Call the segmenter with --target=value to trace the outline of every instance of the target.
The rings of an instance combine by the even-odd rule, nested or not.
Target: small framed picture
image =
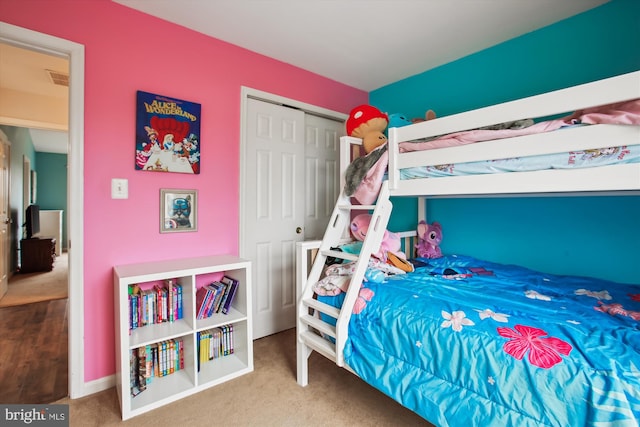
[[[160,189],[160,233],[184,232],[197,231],[197,190],[167,189]]]

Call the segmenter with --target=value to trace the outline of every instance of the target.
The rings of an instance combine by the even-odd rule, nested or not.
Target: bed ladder
[[[392,209],[387,182],[384,182],[375,205],[352,205],[348,196],[341,192],[331,217],[298,303],[297,334],[298,383],[303,386],[307,385],[308,359],[313,349],[336,363],[339,367],[344,367],[343,349],[347,339],[349,319],[361,287],[371,254],[377,251],[381,243]],[[321,278],[327,257],[351,261],[357,261],[342,308],[339,309],[314,299],[313,285]],[[344,242],[345,231],[350,225],[352,212],[364,213],[373,210],[371,222],[359,255],[350,254],[330,249]],[[322,313],[338,320],[335,326],[319,319],[316,312]],[[334,343],[324,337],[328,336],[332,338]]]

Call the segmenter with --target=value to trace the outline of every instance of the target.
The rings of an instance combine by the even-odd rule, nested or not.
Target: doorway
[[[69,308],[68,329],[69,343],[68,350],[69,360],[68,364],[69,372],[68,390],[71,398],[78,398],[90,393],[85,386],[84,379],[83,338],[84,334],[83,277],[83,207],[84,182],[83,178],[84,116],[84,46],[73,42],[12,25],[0,22],[0,42],[23,48],[68,58],[69,62],[69,142],[67,190],[68,234],[67,242],[69,265]]]
[[[295,284],[295,244],[306,239],[319,239],[323,235],[339,193],[339,139],[344,133],[345,115],[293,100],[247,88],[242,89],[240,199],[240,255],[252,261],[253,307],[253,339],[259,338],[294,327],[297,298]]]

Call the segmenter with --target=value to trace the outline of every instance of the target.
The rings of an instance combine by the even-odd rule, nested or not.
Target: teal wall
[[[41,210],[63,210],[63,229],[62,234],[63,238],[61,244],[62,250],[67,250],[67,154],[36,152],[37,172],[37,202]]]
[[[625,73],[640,70],[640,2],[635,0],[613,0],[597,8],[434,69],[370,92],[370,103],[387,112],[401,112],[411,117],[422,117],[427,109],[434,109],[439,117]],[[587,275],[623,282],[640,283],[640,220],[640,196],[623,197],[587,197],[440,199],[428,201],[428,218],[442,222],[444,235],[442,247],[445,253],[463,253],[499,262],[514,263],[552,273]],[[414,228],[416,200],[394,198],[394,211],[388,229],[395,230]]]

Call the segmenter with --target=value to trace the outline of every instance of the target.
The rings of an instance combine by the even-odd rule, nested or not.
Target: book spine
[[[218,313],[220,309],[220,305],[225,292],[226,292],[226,285],[223,284],[219,282],[217,282],[213,285],[215,285],[217,289],[217,293],[216,296],[212,310],[212,314],[214,313]]]
[[[146,367],[145,374],[147,384],[151,383],[153,376],[153,367],[152,346],[150,345],[146,345],[145,348],[145,353]]]
[[[182,338],[180,341],[179,356],[180,362],[180,369],[184,369],[185,368],[184,357],[184,341]]]
[[[175,339],[173,339],[169,341],[168,346],[168,369],[167,367],[168,374],[171,374],[175,372]]]
[[[137,364],[138,362],[138,387],[140,391],[144,391],[146,388],[146,353],[144,347],[137,348],[138,359]]]
[[[223,315],[224,314],[228,314],[232,305],[234,299],[237,292],[237,288],[239,287],[239,282],[235,279],[231,286],[231,288],[229,292],[229,295],[222,310]]]
[[[174,297],[173,292],[173,284],[171,280],[167,280],[165,283],[165,287],[167,294],[167,319],[170,323],[174,321],[172,306]]]
[[[182,319],[183,317],[183,290],[181,285],[177,283],[176,287],[178,296],[178,319]]]

